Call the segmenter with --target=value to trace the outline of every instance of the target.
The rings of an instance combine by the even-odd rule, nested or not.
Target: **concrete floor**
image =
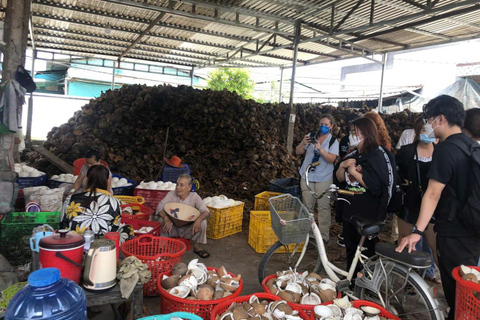
[[[187,263],[193,259],[197,258],[208,266],[217,268],[223,265],[227,271],[236,274],[241,274],[244,284],[242,295],[246,295],[258,292],[263,292],[262,288],[258,281],[257,274],[259,264],[263,254],[256,253],[248,244],[248,230],[222,239],[216,240],[208,239],[208,243],[205,247],[211,255],[208,259],[200,259],[193,251],[189,251],[184,254],[182,261]],[[344,248],[339,247],[336,243],[337,238],[332,234],[327,250],[330,261],[342,268],[345,268],[346,264]],[[144,303],[146,315],[160,314],[160,301],[159,297],[144,297]],[[109,306],[104,306],[106,307],[93,309],[99,313],[89,319],[97,320],[113,319],[113,314]],[[443,298],[443,294],[441,286],[436,286],[439,293],[439,297]],[[445,302],[441,298],[441,302],[444,308]]]

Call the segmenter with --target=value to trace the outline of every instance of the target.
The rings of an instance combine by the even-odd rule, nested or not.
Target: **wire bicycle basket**
[[[269,199],[272,225],[272,229],[282,244],[292,244],[304,242],[313,222],[313,218],[311,218],[308,209],[303,204],[300,199],[289,194],[285,194],[279,196],[273,197]]]

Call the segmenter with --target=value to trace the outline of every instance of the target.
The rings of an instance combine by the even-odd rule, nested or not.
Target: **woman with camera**
[[[339,145],[337,139],[330,133],[335,123],[333,118],[330,114],[321,115],[319,131],[313,133],[307,134],[302,141],[296,148],[296,155],[306,154],[300,170],[302,197],[304,203],[310,212],[314,212],[315,202],[317,202],[318,208],[318,223],[320,231],[325,242],[328,242],[331,219],[330,200],[326,197],[316,200],[310,193],[305,182],[305,172],[308,165],[319,161],[321,163],[309,173],[309,182],[310,186],[316,193],[320,194],[332,183],[333,177],[334,163],[338,155],[339,149]]]

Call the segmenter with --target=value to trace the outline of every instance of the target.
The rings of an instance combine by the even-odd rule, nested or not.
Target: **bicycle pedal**
[[[350,283],[351,283],[348,279],[344,279],[337,282],[337,288],[336,286],[337,292],[344,292],[350,290]]]

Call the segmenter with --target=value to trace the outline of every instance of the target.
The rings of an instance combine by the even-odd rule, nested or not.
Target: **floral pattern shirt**
[[[121,222],[121,212],[119,200],[106,191],[97,188],[95,197],[90,190],[67,197],[63,206],[60,228],[68,228],[73,232],[81,234],[88,228],[93,231],[97,236],[112,231],[117,231]]]

